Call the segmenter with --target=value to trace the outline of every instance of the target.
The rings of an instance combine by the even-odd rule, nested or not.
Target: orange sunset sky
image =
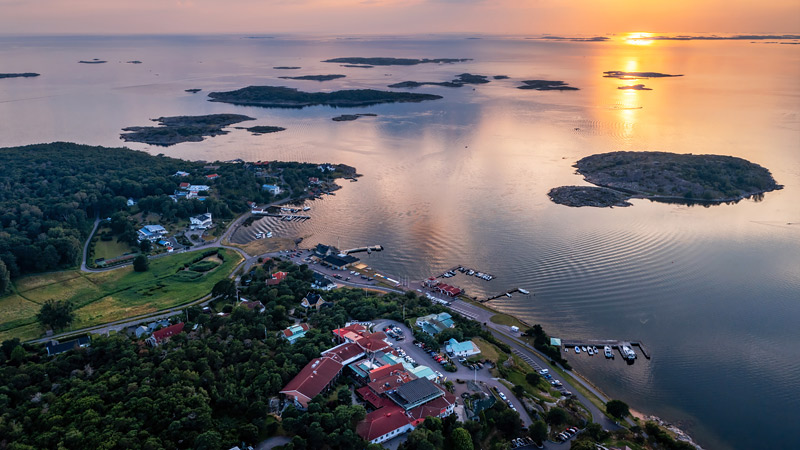
[[[0,34],[199,33],[298,33],[377,34],[444,33],[540,34],[545,33],[597,34],[626,31],[746,33],[794,33],[800,31],[800,0],[794,0],[498,0],[0,0]]]

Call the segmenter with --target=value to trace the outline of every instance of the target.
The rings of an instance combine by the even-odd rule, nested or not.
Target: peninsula
[[[549,196],[554,202],[570,206],[623,206],[627,198],[645,198],[656,201],[693,203],[698,202],[711,204],[733,202],[782,188],[774,179],[766,168],[737,157],[718,155],[700,155],[659,152],[613,152],[584,157],[575,164],[578,173],[584,176],[585,180],[599,187],[565,186],[551,190]],[[614,191],[620,195],[611,195],[610,190]]]
[[[605,71],[603,76],[608,78],[629,79],[653,78],[674,77],[680,77],[684,75],[680,74],[668,74],[656,72],[636,72],[614,71]]]
[[[449,64],[453,63],[471,61],[471,58],[461,59],[446,58],[434,59],[394,58],[392,57],[343,57],[321,61],[323,62],[348,64],[364,66],[384,66],[403,65],[405,66],[429,63],[438,64]]]
[[[556,90],[560,91],[571,90],[579,90],[579,88],[574,87],[563,81],[537,80],[525,80],[527,81],[522,81],[523,85],[517,87],[518,89],[544,91]]]
[[[37,77],[41,75],[37,73],[0,73],[0,79],[5,78],[20,78]]]
[[[453,80],[446,82],[426,82],[406,81],[389,85],[390,88],[413,88],[427,85],[431,85],[449,87],[461,87],[467,84],[480,84],[489,83],[488,76],[470,74],[468,73],[464,73],[459,75]]]
[[[235,114],[214,114],[201,116],[183,116],[161,117],[153,120],[161,126],[141,126],[129,127],[122,129],[128,133],[121,134],[120,138],[127,142],[138,142],[152,145],[169,146],[184,142],[200,142],[206,137],[228,134],[224,127],[241,122],[255,119],[247,116]]]
[[[440,99],[443,97],[437,95],[379,91],[370,89],[344,90],[329,92],[303,92],[293,88],[274,86],[249,86],[235,91],[217,92],[209,92],[210,101],[240,105],[285,108],[302,108],[307,106],[322,105],[341,107],[354,107],[397,102],[417,102]]]
[[[345,77],[345,75],[335,74],[331,74],[327,75],[308,75],[292,77],[286,76],[278,77],[284,79],[300,80],[323,81],[327,81]]]

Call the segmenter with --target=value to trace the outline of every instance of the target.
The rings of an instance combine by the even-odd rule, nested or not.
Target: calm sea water
[[[281,235],[302,235],[310,242],[340,243],[341,247],[381,244],[388,250],[365,258],[371,266],[414,281],[461,263],[497,275],[491,283],[460,276],[453,281],[479,297],[520,286],[536,294],[495,301],[493,306],[543,326],[553,335],[565,338],[641,338],[654,357],[629,366],[619,361],[572,356],[571,363],[608,393],[640,410],[680,424],[707,448],[799,448],[800,443],[791,425],[800,419],[800,47],[742,42],[659,42],[645,47],[618,42],[596,43],[545,42],[511,38],[462,39],[427,36],[359,39],[282,37],[263,39],[224,37],[0,37],[0,72],[40,72],[39,78],[0,80],[0,146],[61,141],[120,147],[119,130],[162,116],[234,112],[258,118],[251,124],[287,127],[285,132],[255,137],[241,129],[200,143],[186,143],[167,148],[134,144],[130,147],[187,159],[295,160],[355,165],[364,178],[311,205],[313,219],[303,224],[261,221],[258,226]],[[733,205],[702,207],[634,201],[634,207],[609,209],[569,208],[551,203],[545,193],[554,186],[584,183],[571,165],[582,156],[616,150],[653,150],[734,155],[768,167],[785,189]],[[443,101],[349,109],[315,107],[298,110],[265,109],[206,102],[206,92],[255,85],[285,85],[313,91],[368,87],[380,89],[399,81],[445,81],[462,72],[511,77],[480,86],[459,88],[423,87],[415,91],[443,94]],[[446,57],[475,59],[463,64],[400,67],[348,68],[319,61],[340,56]],[[653,91],[618,91],[625,82],[601,77],[608,70],[666,72],[686,76],[642,81]],[[574,92],[539,92],[514,89],[525,79],[563,80],[582,90]],[[277,76],[341,73],[348,77],[328,82],[279,80]],[[379,115],[348,123],[329,120],[340,113],[369,112]],[[98,65],[77,64],[92,57],[109,61]],[[298,71],[275,70],[272,66],[302,66]],[[184,93],[187,88],[202,88],[199,94]]]

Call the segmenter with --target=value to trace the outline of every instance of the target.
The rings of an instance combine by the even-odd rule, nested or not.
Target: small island
[[[370,65],[356,64],[342,64],[341,67],[356,68],[372,68],[375,66]]]
[[[382,66],[403,65],[405,66],[429,63],[436,64],[449,64],[453,63],[471,61],[471,59],[455,59],[451,58],[429,59],[400,58],[386,57],[343,57],[321,61],[329,63],[339,63],[363,66]]]
[[[254,127],[244,128],[245,129],[254,135],[259,135],[273,133],[283,131],[285,130],[285,128],[276,126],[252,126]],[[241,127],[236,127],[237,129],[241,129]]]
[[[41,75],[37,73],[0,73],[0,79],[7,78],[20,78],[37,77]]]
[[[356,120],[360,117],[376,117],[378,114],[370,113],[360,113],[358,114],[347,114],[338,116],[331,119],[334,121],[352,121]]]
[[[300,80],[304,80],[319,81],[319,82],[332,80],[345,77],[345,75],[335,74],[331,74],[327,75],[308,75],[293,77],[286,76],[278,77],[282,79]]]
[[[197,93],[201,91],[203,89],[197,88],[194,88],[190,89],[186,89],[185,92],[190,93]]]
[[[78,63],[85,64],[102,64],[108,62],[104,60],[100,60],[96,58],[95,58],[91,60],[82,60],[78,61]]]
[[[345,90],[329,92],[303,92],[293,88],[274,86],[250,86],[238,90],[222,92],[209,92],[210,101],[250,106],[285,108],[301,108],[309,106],[320,105],[339,107],[355,107],[397,102],[419,102],[429,100],[442,99],[439,95],[380,91],[371,89]]]
[[[549,91],[556,90],[560,91],[573,90],[579,90],[579,88],[574,87],[563,81],[557,80],[553,81],[547,80],[525,80],[523,85],[516,88],[526,90]]]
[[[134,60],[130,61],[127,61],[128,64],[142,64],[142,62],[138,60]]]
[[[294,70],[301,69],[301,67],[295,66],[275,66],[277,67],[273,67],[273,69],[280,70]]]
[[[594,155],[583,158],[576,163],[577,173],[583,175],[585,180],[599,187],[565,186],[551,190],[549,196],[554,202],[570,206],[622,206],[628,198],[645,198],[653,201],[714,204],[735,202],[782,188],[766,168],[737,157],[718,155],[700,155],[659,152],[621,152]],[[616,192],[616,197],[609,190]]]
[[[184,142],[200,142],[206,137],[228,134],[224,127],[241,122],[255,119],[247,116],[235,114],[214,114],[199,116],[182,116],[162,117],[152,120],[161,126],[143,126],[129,127],[122,129],[128,133],[121,134],[120,138],[127,142],[137,142],[160,146],[169,146]]]
[[[489,83],[488,76],[470,74],[468,73],[464,73],[459,75],[451,81],[443,82],[428,82],[406,81],[389,85],[390,88],[414,88],[426,85],[430,85],[448,87],[461,87],[467,84],[480,84]]]
[[[510,79],[509,78],[509,76],[505,75],[497,75],[493,76],[493,79],[498,80]]]
[[[623,90],[652,90],[651,88],[647,88],[644,84],[637,84],[635,85],[623,86],[619,86],[618,89]]]
[[[614,71],[605,71],[603,76],[609,78],[614,78],[630,80],[633,79],[661,78],[666,77],[680,77],[684,75],[680,74],[668,74],[656,72],[636,72]]]

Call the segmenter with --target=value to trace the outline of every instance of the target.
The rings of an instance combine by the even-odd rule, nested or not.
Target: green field
[[[116,238],[109,241],[98,240],[95,244],[93,258],[98,259],[102,258],[105,259],[113,259],[131,251],[131,247],[128,243],[118,242]]]
[[[243,259],[238,253],[230,250],[219,249],[224,261],[216,256],[208,257],[203,260],[220,264],[205,273],[182,269],[200,256],[199,252],[181,253],[151,260],[149,271],[141,273],[134,272],[131,266],[100,273],[82,273],[76,270],[27,276],[14,282],[18,293],[0,298],[0,340],[16,337],[29,339],[38,337],[43,331],[34,320],[40,304],[50,299],[71,301],[76,307],[76,320],[70,328],[74,329],[101,324],[184,304],[200,298],[208,294],[215,283],[228,276]]]

